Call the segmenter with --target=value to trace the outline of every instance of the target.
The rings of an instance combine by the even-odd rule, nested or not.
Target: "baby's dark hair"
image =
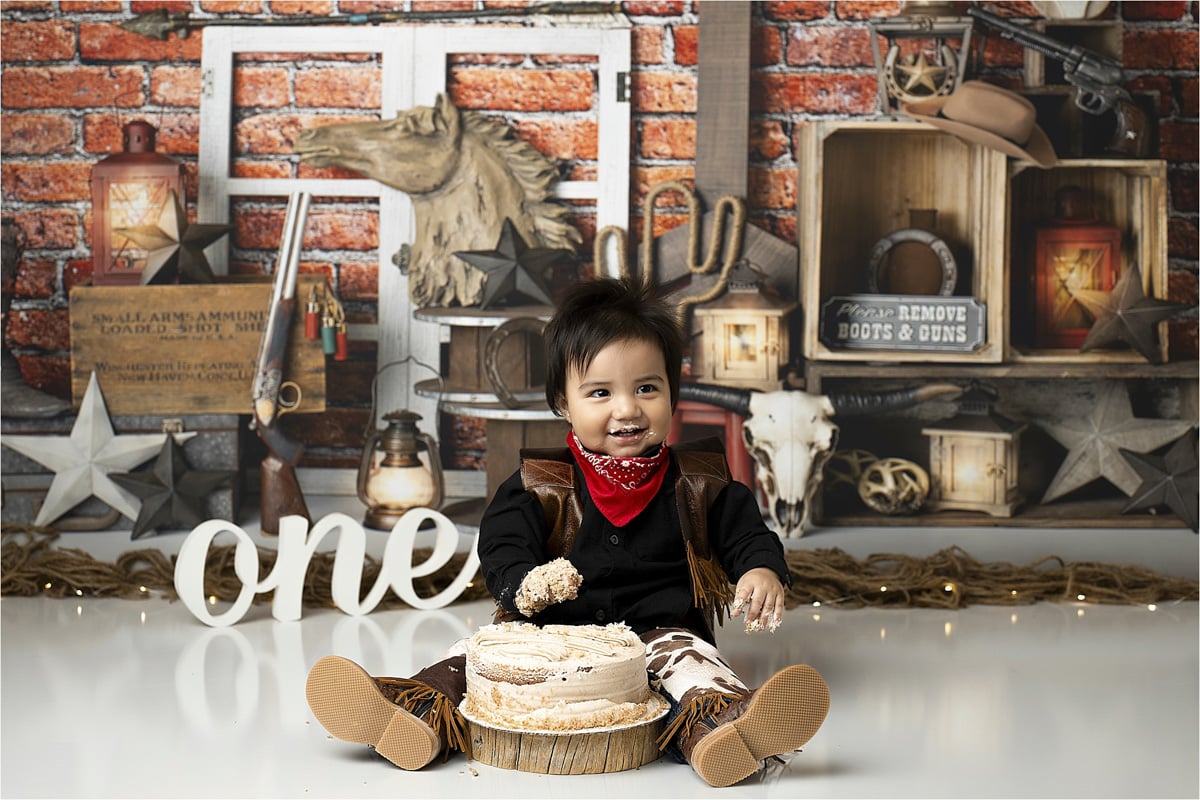
[[[678,401],[684,337],[680,321],[674,308],[655,287],[620,279],[602,278],[583,282],[571,289],[544,331],[546,362],[546,396],[549,407],[557,412],[564,402],[568,371],[573,367],[583,373],[602,349],[613,342],[634,340],[647,342],[660,348],[665,360],[672,410]]]

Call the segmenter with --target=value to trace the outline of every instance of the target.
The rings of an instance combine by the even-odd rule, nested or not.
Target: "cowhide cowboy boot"
[[[825,719],[829,706],[829,690],[820,675],[808,665],[793,665],[775,674],[758,689],[732,701],[722,710],[713,715],[699,718],[680,734],[678,744],[683,754],[693,768],[706,782],[715,787],[729,786],[755,773],[764,759],[797,750],[811,739]]]
[[[456,710],[465,690],[465,656],[446,658],[409,678],[374,678],[353,661],[330,655],[317,662],[309,673],[306,688],[308,702],[315,716],[331,734],[343,740],[368,744],[394,764],[406,770],[415,770],[426,766],[441,752],[446,758],[451,751],[468,751],[469,745],[465,722]]]

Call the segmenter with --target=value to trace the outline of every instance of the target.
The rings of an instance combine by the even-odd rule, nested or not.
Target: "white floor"
[[[550,776],[498,769],[460,757],[411,773],[397,769],[364,747],[331,739],[310,714],[302,692],[308,668],[331,652],[353,658],[377,674],[408,675],[436,658],[444,647],[490,619],[490,602],[456,604],[437,611],[398,610],[351,617],[335,609],[306,609],[301,622],[277,623],[267,605],[255,606],[238,625],[213,629],[198,622],[181,603],[84,599],[6,598],[0,603],[0,796],[15,797],[411,798],[968,797],[1200,797],[1200,623],[1195,602],[1159,604],[1156,609],[1073,603],[1012,607],[978,606],[958,611],[793,609],[777,633],[746,636],[735,624],[719,635],[723,653],[752,686],[788,663],[810,663],[824,674],[833,693],[830,718],[803,752],[732,788],[712,790],[688,768],[662,759],[635,771],[591,776]],[[1052,552],[1069,559],[1142,564],[1161,571],[1195,577],[1198,564],[1197,535],[1184,529],[1088,531],[830,529],[815,532],[788,546],[841,548],[855,555],[883,552],[925,553],[956,543],[979,559],[1027,563]],[[127,534],[81,534],[63,538],[67,547],[86,537],[94,549],[178,548],[181,533],[130,544]]]

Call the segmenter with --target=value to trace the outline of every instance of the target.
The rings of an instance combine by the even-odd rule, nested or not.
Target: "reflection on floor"
[[[331,739],[307,710],[303,686],[310,665],[330,652],[350,657],[377,674],[407,675],[439,657],[445,647],[490,619],[490,602],[456,604],[436,611],[395,610],[351,618],[335,609],[307,609],[301,622],[277,623],[267,605],[255,606],[238,625],[212,629],[198,622],[179,602],[7,597],[0,605],[2,675],[0,795],[14,797],[327,797],[600,798],[771,797],[1196,797],[1200,792],[1197,603],[1117,608],[1077,602],[1015,607],[979,606],[957,611],[796,608],[775,634],[746,635],[736,624],[720,632],[721,651],[752,686],[789,663],[810,663],[827,678],[833,698],[829,720],[802,752],[730,789],[712,790],[687,768],[663,759],[634,771],[592,776],[550,776],[497,769],[459,757],[417,772],[402,772],[363,747]],[[1056,550],[1067,558],[1082,558],[1090,540],[1100,558],[1136,553],[1188,575],[1196,573],[1196,536],[1189,531],[1060,533],[1042,532],[1042,542],[1010,540],[1011,561],[1023,562]],[[861,531],[824,531],[789,545],[889,551],[939,549],[952,534],[893,530],[877,534]],[[964,546],[979,559],[995,558],[996,540],[1013,532],[994,530]]]

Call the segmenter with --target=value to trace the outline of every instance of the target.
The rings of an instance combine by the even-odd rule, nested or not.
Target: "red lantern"
[[[123,127],[124,152],[111,155],[97,163],[92,170],[93,225],[92,234],[93,264],[93,284],[98,285],[123,285],[138,284],[145,264],[146,252],[125,236],[113,232],[125,228],[157,225],[174,191],[182,198],[183,165],[154,151],[157,130],[145,121],[131,121]]]
[[[1036,233],[1035,266],[1036,345],[1047,348],[1064,347],[1077,348],[1083,343],[1094,321],[1081,303],[1076,301],[1075,292],[1079,290],[1112,291],[1120,271],[1121,233],[1116,227],[1100,222],[1090,211],[1086,194],[1077,187],[1066,187],[1055,194],[1056,212],[1053,221],[1038,228]]]

